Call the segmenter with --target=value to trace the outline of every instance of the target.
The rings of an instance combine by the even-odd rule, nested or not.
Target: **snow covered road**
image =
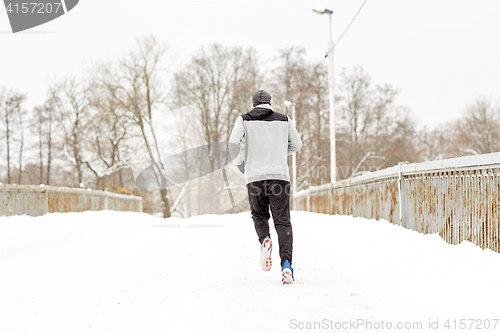
[[[500,317],[500,283],[500,255],[477,247],[467,242],[454,246],[447,244],[436,235],[423,235],[386,222],[341,216],[333,216],[293,211],[295,284],[281,285],[277,245],[273,254],[275,266],[270,272],[261,271],[259,264],[260,249],[249,213],[201,216],[185,219],[162,219],[138,213],[103,211],[97,212],[50,214],[36,218],[24,216],[0,217],[0,275],[1,333],[147,332],[271,332],[354,331],[358,330],[381,331],[403,325],[404,331],[431,331],[428,326],[437,322],[439,331],[444,331],[447,319],[449,331],[468,331],[479,326],[459,329],[460,319],[491,321],[489,331],[500,331],[500,322],[493,326]]]

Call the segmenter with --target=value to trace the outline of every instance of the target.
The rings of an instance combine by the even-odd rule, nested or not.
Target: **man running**
[[[293,239],[292,226],[290,220],[290,179],[287,161],[287,157],[301,149],[302,143],[294,124],[288,116],[274,111],[271,105],[271,95],[263,90],[259,90],[252,96],[253,108],[250,112],[238,117],[229,139],[232,156],[237,156],[234,162],[245,175],[252,217],[257,235],[261,244],[261,256],[260,261],[262,269],[266,271],[270,270],[272,266],[271,254],[272,248],[272,241],[270,237],[269,226],[270,208],[278,238],[279,254],[281,259],[282,279],[283,284],[288,284],[294,281],[292,265]],[[239,147],[244,138],[244,152],[240,154]],[[234,148],[238,148],[236,152]]]

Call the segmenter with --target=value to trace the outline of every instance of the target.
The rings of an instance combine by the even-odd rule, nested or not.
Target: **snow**
[[[336,331],[335,326],[351,322],[370,323],[374,327],[358,326],[375,332],[380,325],[421,322],[423,329],[415,331],[428,331],[429,323],[438,320],[441,332],[447,319],[498,319],[500,255],[467,242],[457,245],[446,244],[438,235],[424,235],[389,223],[346,216],[332,216],[303,212],[291,212],[294,231],[294,266],[296,281],[293,285],[281,285],[277,238],[273,229],[271,236],[275,241],[274,266],[269,272],[261,271],[259,264],[259,246],[249,212],[232,215],[208,215],[182,219],[178,218],[162,219],[142,213],[103,211],[97,212],[47,214],[41,217],[16,216],[0,218],[0,278],[1,332],[52,332],[253,332],[354,331],[354,326]]]

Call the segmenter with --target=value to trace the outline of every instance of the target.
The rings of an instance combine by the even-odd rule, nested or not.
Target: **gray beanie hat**
[[[269,93],[264,90],[259,90],[254,94],[252,98],[253,104],[254,107],[261,104],[272,104],[270,103],[271,99],[271,95]]]

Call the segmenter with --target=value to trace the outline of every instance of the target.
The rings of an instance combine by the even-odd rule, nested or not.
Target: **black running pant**
[[[270,208],[273,219],[276,232],[277,232],[279,245],[279,253],[281,260],[281,267],[287,259],[292,264],[293,239],[292,226],[290,220],[290,182],[281,180],[264,180],[250,183],[247,186],[252,217],[259,240],[261,244],[266,237],[270,236],[268,219],[270,218],[269,210]]]

